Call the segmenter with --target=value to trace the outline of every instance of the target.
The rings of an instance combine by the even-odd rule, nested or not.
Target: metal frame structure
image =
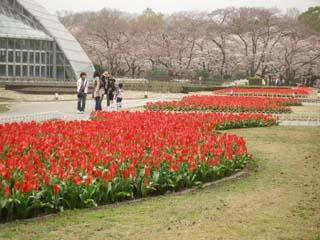
[[[94,69],[93,65],[85,52],[79,43],[58,20],[56,16],[50,13],[43,7],[34,0],[1,0],[0,5],[0,80],[47,80],[70,81],[76,80],[81,72],[86,72],[88,76],[92,76]]]

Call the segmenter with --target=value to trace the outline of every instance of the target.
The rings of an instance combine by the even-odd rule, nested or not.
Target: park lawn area
[[[293,111],[293,114],[302,114],[306,113],[313,114],[319,114],[320,116],[320,106],[318,105],[306,105],[302,106],[297,106],[291,107]]]
[[[3,103],[3,102],[7,102],[12,101],[12,99],[0,97],[0,113],[7,112],[9,110],[8,105]]]
[[[56,215],[4,224],[0,225],[0,239],[131,239],[226,239],[230,240],[247,239],[292,239],[320,240],[320,234],[320,131],[320,127],[270,127],[268,128],[259,128],[232,130],[227,132],[245,136],[250,151],[257,159],[255,163],[251,164],[249,175],[245,178],[198,190],[193,192],[148,198],[141,201],[104,206],[96,209],[68,211]]]
[[[7,105],[3,104],[0,104],[0,113],[7,112],[9,110]]]

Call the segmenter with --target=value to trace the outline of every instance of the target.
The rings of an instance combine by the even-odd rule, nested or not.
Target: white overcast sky
[[[140,13],[147,8],[152,8],[155,12],[169,13],[181,11],[189,11],[193,10],[198,11],[209,11],[220,8],[231,7],[277,7],[285,12],[289,8],[296,8],[301,11],[305,11],[311,6],[320,5],[320,0],[36,0],[47,8],[52,13],[62,10],[74,11],[97,10],[104,8],[118,9],[132,13]]]

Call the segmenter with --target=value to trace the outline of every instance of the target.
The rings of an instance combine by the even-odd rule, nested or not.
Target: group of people
[[[116,109],[121,109],[122,105],[123,95],[124,91],[123,90],[123,83],[116,84],[116,79],[112,78],[110,73],[106,70],[101,76],[99,72],[95,72],[93,76],[93,92],[92,96],[95,101],[95,111],[102,111],[102,103],[105,96],[107,103],[107,111],[114,107],[114,100],[116,103]],[[89,88],[89,81],[87,78],[87,74],[83,72],[80,74],[80,78],[77,82],[77,92],[78,100],[77,107],[78,113],[84,113],[86,104],[87,96]]]

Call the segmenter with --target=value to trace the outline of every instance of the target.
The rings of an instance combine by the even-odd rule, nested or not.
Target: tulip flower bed
[[[304,97],[310,94],[311,90],[311,88],[305,87],[299,87],[295,88],[227,88],[215,91],[214,92],[214,93],[219,94],[232,94],[237,96],[241,95],[252,96],[269,96],[286,97],[290,97],[294,96],[299,97]]]
[[[276,123],[272,117],[260,114],[234,114],[196,113],[185,114],[156,112],[121,112],[117,113],[97,113],[92,116],[94,120],[88,121],[48,121],[41,123],[32,122],[28,123],[15,123],[0,125],[0,220],[6,220],[30,217],[60,211],[66,209],[83,208],[130,199],[179,190],[224,177],[245,167],[247,163],[251,158],[247,151],[245,140],[235,135],[221,134],[214,134],[215,129],[252,126],[269,126]]]
[[[201,118],[207,118],[207,121],[215,125],[215,130],[222,130],[238,128],[244,128],[249,127],[247,128],[258,127],[265,127],[277,125],[277,119],[270,114],[254,113],[224,113],[216,112],[214,113],[175,113],[174,117],[175,116],[180,117],[187,117],[201,116]],[[139,116],[139,117],[147,115],[151,118],[157,118],[160,116],[165,116],[169,113],[159,112],[153,112],[151,111],[147,113],[138,113],[140,112],[132,113],[125,112],[117,113],[118,115],[124,117],[122,118],[127,118],[127,116]],[[107,112],[94,112],[91,117],[95,120],[106,121],[113,119],[112,114]]]
[[[198,111],[221,112],[243,112],[278,113],[290,113],[292,109],[287,106],[296,106],[301,105],[300,101],[294,98],[281,98],[265,97],[223,96],[189,96],[183,98],[179,101],[158,102],[152,103],[148,103],[144,106],[147,110],[158,111]]]

